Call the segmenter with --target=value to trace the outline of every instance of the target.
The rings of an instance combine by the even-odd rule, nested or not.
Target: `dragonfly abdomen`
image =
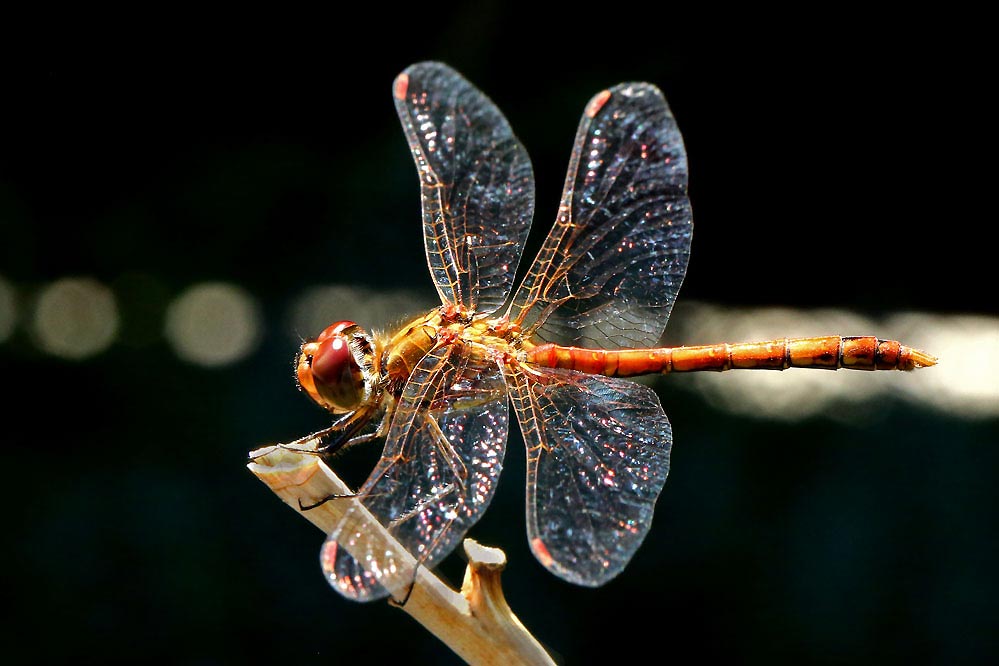
[[[593,374],[622,377],[659,373],[741,369],[768,369],[781,370],[791,367],[834,369],[885,370],[909,370],[937,363],[935,358],[893,340],[884,340],[871,336],[827,336],[807,338],[789,338],[760,342],[667,348],[606,350],[568,347],[545,343],[526,352],[526,361],[540,366],[570,369]]]

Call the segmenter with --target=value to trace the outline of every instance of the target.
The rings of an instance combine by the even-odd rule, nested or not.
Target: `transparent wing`
[[[687,194],[687,160],[680,132],[661,92],[649,83],[620,84],[595,96],[588,104],[578,130],[556,223],[516,294],[508,315],[526,330],[536,328],[536,336],[545,341],[584,347],[643,347],[655,345],[660,339],[687,266],[692,229],[691,212]]]
[[[553,573],[571,582],[589,586],[600,586],[621,572],[641,544],[651,525],[654,506],[668,474],[672,430],[655,393],[648,387],[624,380],[558,369],[520,370],[508,368],[507,382],[511,390],[511,397],[527,446],[527,525],[530,547],[540,562]]]
[[[443,303],[465,306],[469,311],[486,314],[497,310],[508,297],[534,213],[534,179],[530,159],[499,109],[482,93],[446,64],[427,62],[408,67],[395,81],[394,92],[396,107],[420,176],[426,252],[431,273]]]
[[[392,420],[382,458],[358,493],[363,504],[421,565],[431,568],[451,551],[470,527],[479,519],[491,500],[502,465],[508,431],[508,404],[503,376],[495,364],[484,363],[465,354],[463,347],[453,345],[439,348],[426,356],[412,373]],[[320,558],[329,583],[347,598],[364,601],[386,597],[389,589],[405,589],[413,581],[413,569],[405,564],[406,555],[384,549],[383,542],[360,522],[357,509],[351,508],[327,539]]]

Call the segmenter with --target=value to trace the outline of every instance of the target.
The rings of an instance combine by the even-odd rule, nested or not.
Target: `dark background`
[[[896,16],[730,17],[728,28],[608,6],[587,17],[570,8],[558,23],[536,24],[532,8],[488,4],[382,16],[243,31],[234,24],[192,39],[181,32],[152,40],[138,31],[122,40],[44,41],[5,64],[0,145],[0,272],[27,302],[40,286],[61,276],[88,275],[113,285],[146,284],[145,293],[119,293],[123,321],[120,342],[94,359],[69,363],[37,352],[23,326],[2,345],[5,542],[3,552],[6,653],[19,662],[160,660],[174,662],[455,663],[452,653],[409,618],[384,605],[345,602],[322,582],[316,559],[323,535],[288,510],[244,469],[244,453],[262,443],[292,439],[326,424],[324,415],[295,390],[289,369],[296,345],[283,326],[290,300],[313,284],[341,283],[388,289],[429,283],[421,247],[417,183],[390,97],[391,80],[408,64],[428,58],[449,62],[496,101],[533,157],[539,198],[530,255],[553,220],[578,117],[591,94],[623,80],[646,80],[663,88],[686,139],[697,232],[682,298],[732,305],[839,306],[876,317],[896,310],[995,314],[991,244],[983,240],[995,216],[973,202],[987,181],[967,157],[984,150],[974,128],[982,115],[975,40],[938,16],[906,24]],[[889,399],[863,424],[821,418],[789,424],[728,416],[666,380],[657,385],[676,433],[672,470],[649,538],[624,574],[601,590],[578,589],[553,578],[531,556],[523,533],[523,445],[515,428],[498,497],[471,536],[507,551],[507,599],[526,626],[567,663],[631,662],[650,654],[679,663],[975,663],[995,655],[997,421],[968,421]],[[181,290],[204,279],[237,283],[261,301],[267,330],[257,353],[233,366],[208,370],[180,362],[159,334],[165,304]],[[457,582],[462,563],[454,557],[443,569]]]

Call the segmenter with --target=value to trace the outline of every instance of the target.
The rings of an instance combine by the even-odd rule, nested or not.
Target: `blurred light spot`
[[[313,338],[331,323],[342,320],[354,321],[369,332],[374,330],[394,332],[394,328],[408,320],[428,311],[440,303],[434,300],[433,294],[406,290],[373,290],[357,287],[332,285],[311,288],[292,303],[289,318],[290,333],[298,341],[307,338]]]
[[[66,278],[53,283],[42,291],[35,304],[32,322],[32,332],[37,345],[46,352],[67,359],[80,360],[97,354],[104,350],[114,341],[119,325],[119,317],[115,298],[110,289],[95,280],[84,278]]]
[[[699,304],[685,304],[672,319],[668,339],[671,345],[694,345],[830,335],[874,335],[925,351],[941,359],[937,366],[906,372],[829,371],[793,368],[782,371],[733,371],[721,373],[705,372],[675,375],[666,380],[701,393],[717,407],[736,414],[789,421],[819,416],[846,421],[856,421],[876,416],[885,398],[907,400],[962,417],[987,417],[999,414],[999,319],[984,317],[955,317],[908,313],[875,322],[845,310],[802,311],[776,308],[735,309]]]
[[[257,304],[250,295],[237,286],[221,283],[206,283],[191,287],[175,299],[167,309],[165,330],[167,338],[177,355],[184,360],[199,365],[213,367],[231,364],[245,357],[254,350],[261,337],[261,320]]]
[[[17,306],[14,288],[4,279],[0,277],[0,342],[4,341],[12,335],[16,323],[17,317],[16,306]]]
[[[895,315],[889,320],[892,330],[898,330],[899,334],[919,340],[924,350],[938,358],[938,365],[917,373],[919,380],[900,387],[911,399],[928,404],[951,415],[978,418],[993,418],[999,416],[999,318],[973,315],[951,316],[911,313]]]

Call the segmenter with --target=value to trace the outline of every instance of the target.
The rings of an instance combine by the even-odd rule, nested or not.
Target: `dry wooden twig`
[[[505,553],[498,549],[484,547],[467,538],[463,544],[469,561],[461,591],[455,591],[424,567],[417,567],[414,559],[415,582],[406,604],[399,607],[445,643],[464,660],[472,664],[512,664],[553,665],[553,660],[521,623],[506,603],[500,583],[500,574],[506,563]],[[273,445],[251,452],[248,468],[287,504],[326,533],[332,531],[350,506],[355,506],[365,529],[384,540],[386,548],[400,553],[405,550],[357,500],[347,499],[326,502],[303,512],[300,507],[314,505],[333,495],[351,495],[352,491],[319,457],[306,451],[300,452]],[[390,590],[394,597],[404,598],[409,589]]]

